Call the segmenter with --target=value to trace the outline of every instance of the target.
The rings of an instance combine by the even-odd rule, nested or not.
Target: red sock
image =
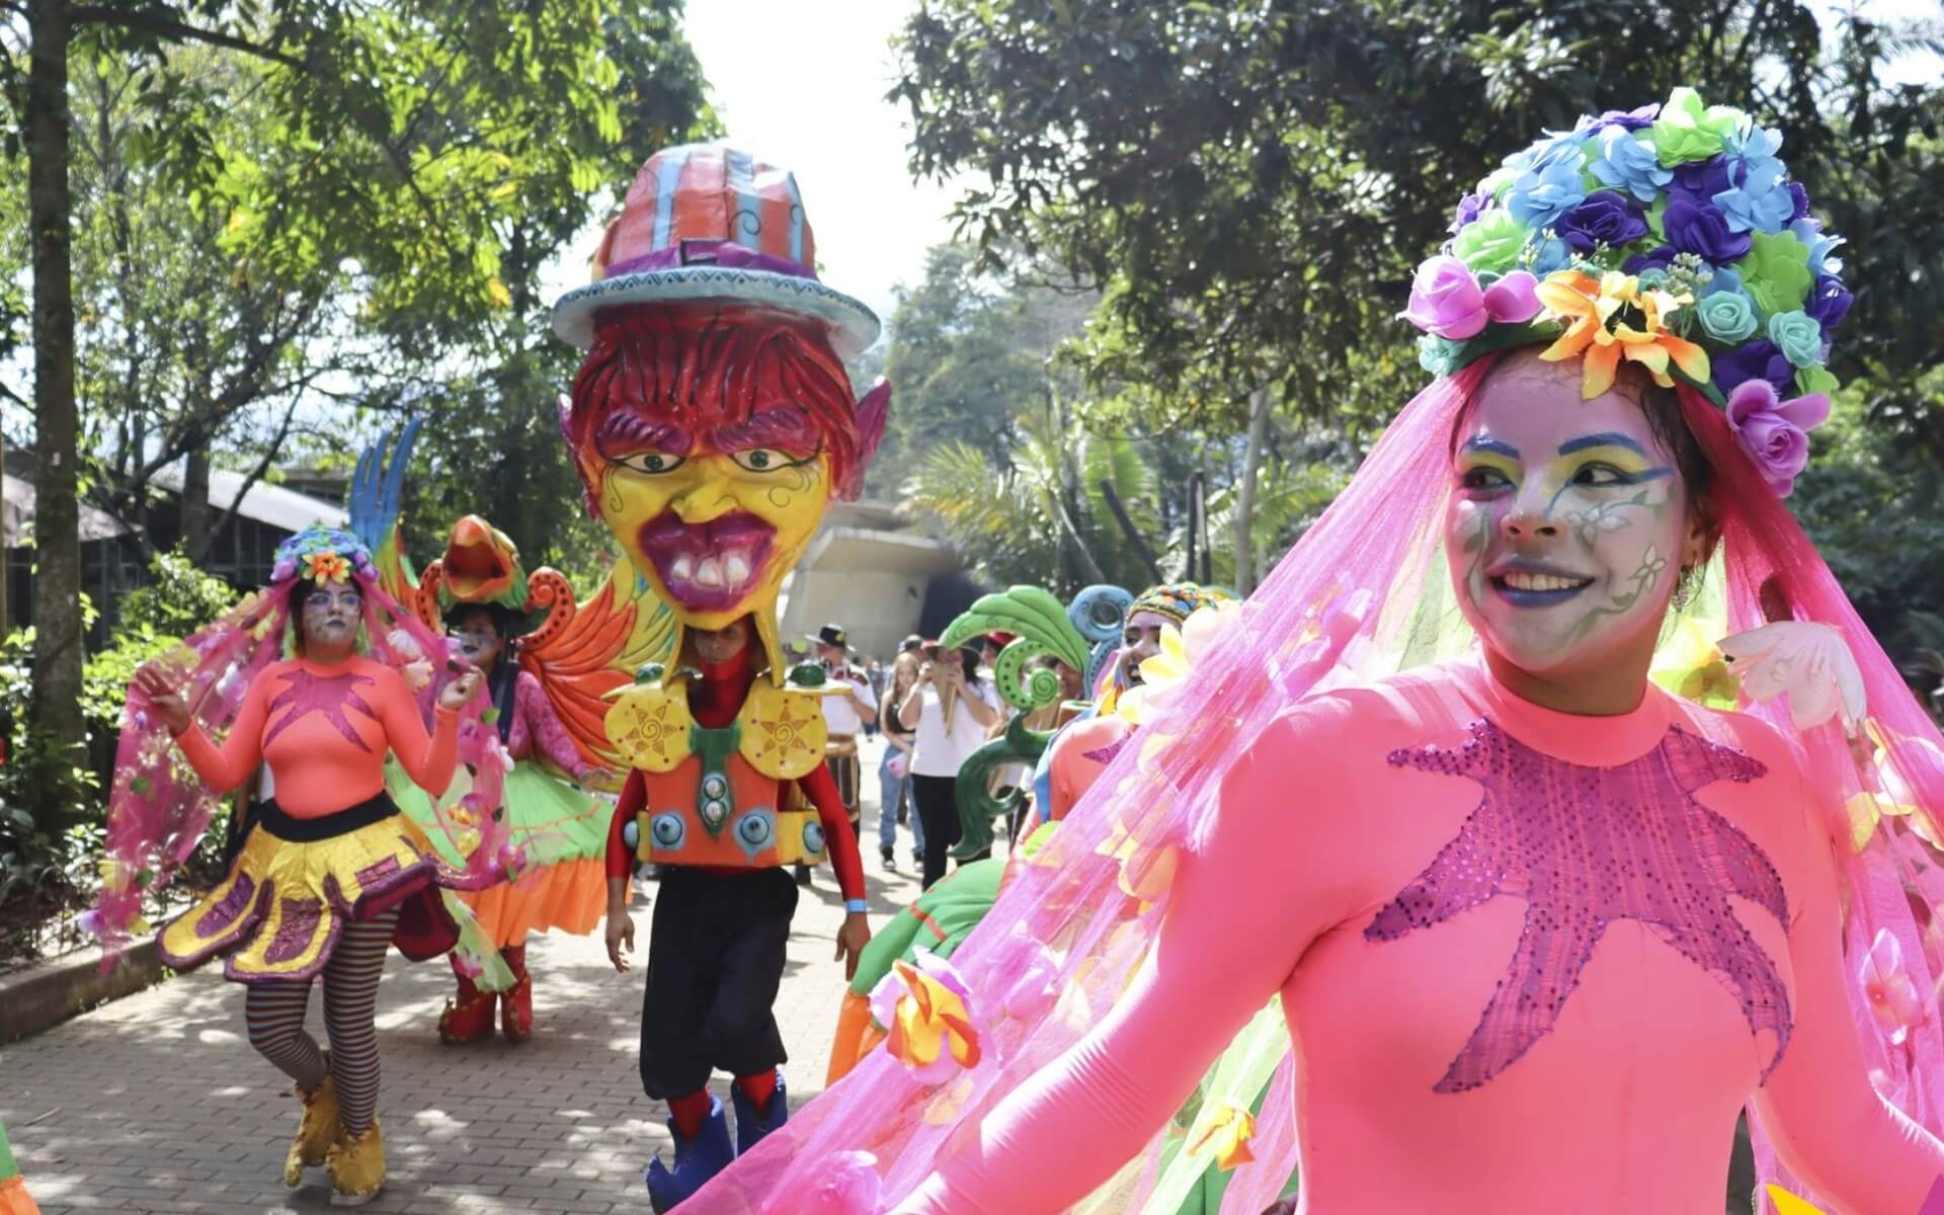
[[[758,1112],[766,1115],[768,1106],[776,1091],[777,1073],[775,1068],[756,1075],[736,1077],[735,1084]]]
[[[698,1134],[712,1107],[711,1097],[705,1088],[692,1093],[669,1099],[668,1103],[677,1131],[686,1138],[692,1138]]]

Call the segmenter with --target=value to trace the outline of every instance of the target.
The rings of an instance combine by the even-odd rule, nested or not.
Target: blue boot
[[[693,1138],[684,1138],[672,1120],[667,1124],[675,1142],[675,1167],[670,1171],[658,1156],[649,1163],[644,1176],[652,1207],[658,1214],[667,1212],[689,1197],[735,1159],[726,1118],[719,1100],[712,1097],[709,1115]]]
[[[787,1092],[783,1074],[778,1068],[775,1088],[766,1112],[759,1114],[738,1085],[732,1087],[732,1098],[736,1115],[737,1155],[747,1154],[763,1138],[784,1124],[788,1118]]]

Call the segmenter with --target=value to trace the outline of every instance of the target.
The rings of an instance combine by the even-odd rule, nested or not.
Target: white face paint
[[[328,582],[310,592],[303,604],[300,625],[305,644],[310,647],[328,649],[354,643],[362,618],[362,593],[356,584],[348,582]]]
[[[1457,434],[1445,535],[1447,558],[1463,613],[1489,649],[1522,671],[1545,678],[1593,670],[1657,635],[1690,541],[1685,488],[1672,456],[1655,435],[1638,403],[1616,391],[1582,402],[1577,362],[1551,363],[1516,356],[1490,377]]]

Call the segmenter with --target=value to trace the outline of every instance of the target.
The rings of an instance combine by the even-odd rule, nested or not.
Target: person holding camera
[[[897,714],[900,724],[916,733],[910,766],[913,801],[922,824],[926,841],[921,885],[927,889],[944,876],[948,849],[961,838],[955,785],[960,767],[987,740],[987,730],[1001,718],[998,696],[990,682],[979,677],[979,652],[967,648],[944,653],[935,641],[922,645],[918,679],[900,702]]]

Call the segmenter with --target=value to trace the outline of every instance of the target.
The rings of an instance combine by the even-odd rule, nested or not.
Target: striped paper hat
[[[692,144],[663,149],[644,163],[594,258],[592,283],[565,293],[553,307],[553,328],[560,338],[584,350],[591,345],[596,311],[629,304],[713,301],[759,304],[822,321],[838,354],[852,357],[876,340],[880,327],[877,317],[862,302],[820,284],[815,273],[814,240],[793,175],[722,144]]]

